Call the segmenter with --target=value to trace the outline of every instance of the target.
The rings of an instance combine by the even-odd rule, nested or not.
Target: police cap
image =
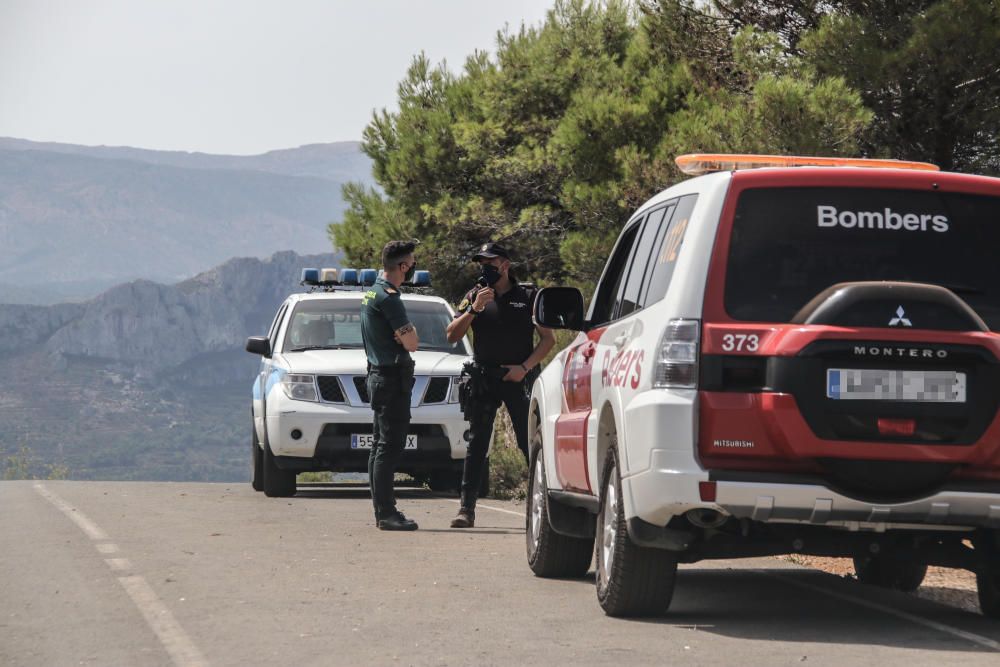
[[[508,250],[499,244],[492,242],[488,242],[481,245],[472,259],[475,261],[482,259],[490,259],[500,257],[510,260],[511,258]]]

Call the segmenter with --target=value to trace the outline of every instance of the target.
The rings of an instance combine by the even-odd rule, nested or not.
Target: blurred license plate
[[[966,403],[966,374],[961,372],[863,369],[827,369],[827,398],[845,400],[877,400],[958,403]]]
[[[374,438],[373,434],[351,434],[351,449],[372,449]],[[405,449],[412,450],[417,449],[417,435],[407,435]]]

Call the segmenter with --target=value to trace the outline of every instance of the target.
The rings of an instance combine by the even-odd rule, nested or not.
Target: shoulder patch
[[[467,297],[462,300],[458,306],[457,310],[461,312],[467,309],[470,305],[470,301],[468,297]]]

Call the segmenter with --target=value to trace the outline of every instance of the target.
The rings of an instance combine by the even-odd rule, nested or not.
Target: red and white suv
[[[974,570],[984,614],[1000,616],[1000,179],[940,172],[925,164],[748,156],[684,156],[677,163],[701,174],[651,198],[625,225],[585,314],[579,290],[553,287],[539,292],[534,311],[538,324],[582,332],[541,374],[531,393],[533,446],[527,527],[527,558],[540,576],[582,576],[589,568],[596,538],[597,591],[600,604],[609,615],[661,614],[670,604],[678,562],[790,553],[853,557],[860,581],[906,590],[918,587],[929,564]]]

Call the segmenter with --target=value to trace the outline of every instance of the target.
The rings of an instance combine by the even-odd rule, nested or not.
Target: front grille
[[[446,401],[451,378],[445,377],[431,377],[424,395],[423,404],[442,403]]]
[[[356,389],[363,403],[369,403],[370,401],[366,382],[368,378],[365,376],[354,376],[353,381]]]
[[[317,380],[321,397],[324,402],[339,403],[346,403],[344,394],[340,384],[336,376],[318,376]]]
[[[322,432],[322,436],[346,436],[352,434],[369,434],[373,432],[373,422],[366,422],[364,423],[331,423],[325,425]],[[409,434],[416,435],[422,437],[444,437],[445,433],[443,427],[438,424],[410,424],[407,430]]]

